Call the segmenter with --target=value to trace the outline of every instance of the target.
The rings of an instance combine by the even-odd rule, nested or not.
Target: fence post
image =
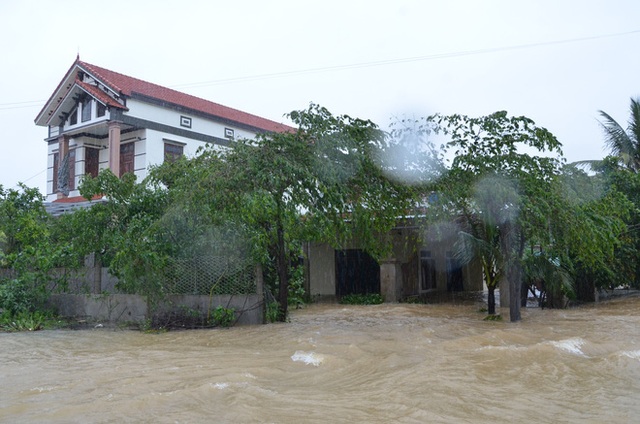
[[[263,273],[261,264],[257,264],[255,267],[256,292],[264,298],[264,288]]]

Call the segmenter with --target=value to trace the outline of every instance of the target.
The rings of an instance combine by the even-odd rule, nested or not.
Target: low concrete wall
[[[146,300],[143,296],[124,294],[95,295],[89,294],[52,294],[49,303],[62,316],[114,323],[140,323],[151,318]],[[180,295],[168,296],[167,301],[156,308],[153,315],[160,316],[189,308],[205,314],[219,306],[236,309],[237,325],[252,325],[264,323],[264,303],[261,295],[253,294],[251,295],[238,295],[204,296]]]

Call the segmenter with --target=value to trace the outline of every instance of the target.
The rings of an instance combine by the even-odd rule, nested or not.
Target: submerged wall
[[[236,313],[237,325],[251,325],[264,323],[264,304],[262,294],[238,295],[201,296],[189,295],[170,295],[163,304],[150,311],[145,298],[139,295],[123,294],[52,294],[49,300],[50,305],[63,317],[85,319],[93,321],[115,323],[141,323],[146,320],[177,313],[183,313],[187,310],[196,311],[205,315],[219,306],[235,309]]]
[[[61,316],[113,323],[141,323],[147,320],[167,321],[163,317],[177,318],[181,315],[193,318],[197,315],[207,317],[216,307],[233,308],[236,314],[236,324],[264,324],[264,287],[261,268],[258,264],[254,269],[255,293],[228,295],[195,295],[177,294],[167,295],[161,304],[150,309],[144,296],[123,293],[119,292],[117,286],[118,280],[108,272],[107,268],[101,267],[93,261],[93,257],[86,257],[85,267],[77,269],[58,269],[54,271],[48,288],[51,293],[49,303]]]

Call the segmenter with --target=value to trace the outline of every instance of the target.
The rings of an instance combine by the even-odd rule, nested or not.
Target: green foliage
[[[604,121],[600,123],[605,133],[605,142],[612,155],[614,155],[624,167],[636,173],[640,171],[640,99],[635,99],[631,98],[630,105],[630,116],[627,128],[623,128],[616,120],[604,111],[599,112]]]
[[[633,205],[626,196],[607,180],[607,174],[589,175],[573,167],[565,167],[561,181],[561,200],[558,207],[552,212],[553,219],[549,221],[549,233],[555,237],[547,242],[546,252],[560,260],[563,266],[567,266],[575,282],[574,289],[579,300],[593,300],[594,288],[618,285],[615,281],[621,278],[626,280],[636,272],[629,265],[635,263],[636,250],[628,232],[628,224],[633,222]],[[563,293],[572,296],[574,292],[564,289]]]
[[[306,294],[304,288],[304,269],[302,266],[298,266],[294,268],[293,267],[292,276],[289,282],[289,289],[288,300],[289,306],[293,306],[297,309],[306,303]]]
[[[49,291],[55,287],[63,287],[65,282],[62,276],[57,281],[49,276],[50,271],[57,266],[65,264],[66,251],[64,245],[55,242],[51,235],[51,222],[44,208],[42,195],[35,189],[20,185],[20,190],[4,189],[0,186],[0,231],[3,235],[0,247],[0,265],[7,269],[0,277],[0,308],[12,315],[33,312],[43,309]]]
[[[43,309],[49,293],[48,293],[44,284],[40,281],[36,273],[28,272],[21,273],[17,278],[0,280],[0,309],[12,315],[23,313],[31,313]]]
[[[270,302],[266,303],[266,308],[265,315],[267,324],[268,323],[272,323],[277,321],[278,319],[279,310],[279,306],[278,302]]]
[[[74,226],[86,229],[87,239],[75,241],[75,248],[83,254],[97,253],[108,260],[110,272],[119,278],[118,288],[128,293],[134,293],[146,296],[151,306],[163,299],[166,294],[164,284],[164,277],[167,267],[167,259],[177,246],[171,243],[159,223],[167,207],[167,191],[160,185],[149,179],[136,183],[134,174],[125,174],[120,180],[108,170],[103,170],[96,178],[84,177],[79,190],[88,200],[97,194],[105,194],[109,200],[95,205],[91,208],[74,214]]]
[[[527,286],[535,287],[540,293],[541,299],[546,300],[546,304],[540,306],[557,307],[564,307],[562,300],[565,296],[568,298],[575,298],[575,283],[570,269],[557,258],[552,257],[546,252],[538,252],[532,253],[528,252],[525,256],[523,263],[524,274],[523,279]]]
[[[485,316],[483,320],[486,321],[501,321],[503,320],[501,315],[492,314],[488,314],[490,315]]]
[[[291,264],[300,252],[300,240],[326,241],[335,247],[355,238],[361,246],[375,255],[388,251],[390,245],[378,236],[387,232],[395,223],[395,218],[405,212],[410,204],[406,190],[385,176],[377,165],[386,140],[385,134],[369,121],[343,116],[334,116],[327,109],[312,104],[307,110],[291,112],[290,117],[299,129],[283,133],[263,134],[252,140],[237,139],[229,149],[222,151],[209,147],[202,150],[197,158],[155,168],[151,178],[169,188],[170,203],[177,205],[181,216],[194,217],[194,221],[238,229],[243,238],[246,252],[255,260],[263,264],[267,283],[277,294],[280,320],[286,320],[290,292]]]
[[[442,162],[442,166],[431,166],[437,178],[425,178],[423,185],[417,188],[418,199],[427,199],[431,193],[437,193],[439,200],[422,209],[428,225],[438,222],[456,222],[461,236],[456,249],[456,256],[463,263],[476,259],[480,261],[486,283],[490,290],[488,314],[495,313],[495,302],[492,291],[503,278],[507,278],[515,294],[520,286],[520,262],[525,242],[548,230],[549,207],[547,193],[559,174],[562,162],[561,144],[548,130],[537,126],[531,119],[524,117],[510,117],[504,110],[484,117],[474,118],[461,115],[436,115],[417,121],[413,125],[396,133],[397,137],[417,132],[419,139],[430,133],[441,134],[447,139],[442,145],[439,159],[431,145],[426,148],[427,163]],[[519,303],[511,310],[511,320],[519,320]],[[424,201],[417,200],[418,205],[424,206]],[[541,155],[531,155],[530,150]]]
[[[6,311],[0,315],[0,330],[9,332],[30,331],[36,331],[42,329],[49,318],[45,313],[37,311],[35,312],[29,312],[23,311],[16,314],[12,314],[8,311]]]
[[[222,306],[219,306],[210,312],[210,320],[214,325],[224,327],[230,327],[234,323],[236,319],[235,312],[235,308],[226,308]]]
[[[340,300],[340,304],[365,305],[373,305],[380,304],[384,302],[384,298],[380,294],[374,293],[368,294],[351,294],[343,296]]]

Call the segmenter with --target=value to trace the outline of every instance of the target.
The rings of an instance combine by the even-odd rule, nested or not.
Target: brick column
[[[120,122],[114,121],[110,121],[108,125],[109,158],[109,168],[113,174],[119,177],[120,175],[120,152],[121,130],[121,126]]]

